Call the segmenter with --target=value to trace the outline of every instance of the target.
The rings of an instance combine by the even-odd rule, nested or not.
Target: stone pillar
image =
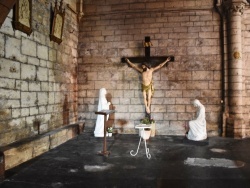
[[[227,136],[232,136],[236,138],[241,138],[245,137],[245,132],[243,116],[242,99],[243,91],[243,87],[242,54],[242,43],[241,24],[243,11],[245,7],[245,4],[243,0],[233,0],[229,6],[228,19],[228,47],[229,51],[228,64],[228,82],[229,116],[227,120]]]

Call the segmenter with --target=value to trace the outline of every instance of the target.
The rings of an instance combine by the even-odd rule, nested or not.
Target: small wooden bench
[[[44,153],[58,146],[75,137],[80,134],[83,130],[84,123],[78,123],[74,124],[68,125],[46,133],[37,135],[29,138],[18,141],[2,147],[0,149],[0,182],[2,177],[3,180],[4,178],[4,174],[5,170],[7,170],[19,165]]]

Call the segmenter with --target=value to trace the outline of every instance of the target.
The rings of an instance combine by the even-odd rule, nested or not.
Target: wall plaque
[[[59,45],[62,41],[62,38],[64,22],[65,12],[65,8],[63,11],[62,9],[62,5],[63,1],[60,2],[60,5],[58,9],[57,5],[57,1],[56,0],[53,15],[52,27],[51,29],[50,40],[58,43]]]
[[[29,35],[32,33],[32,21],[31,23],[32,17],[32,0],[18,0],[15,5],[14,8],[13,28],[16,30],[19,30]]]

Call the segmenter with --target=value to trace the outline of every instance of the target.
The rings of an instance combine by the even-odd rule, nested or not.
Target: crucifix
[[[144,44],[145,50],[145,57],[136,57],[122,58],[121,60],[123,63],[126,62],[133,68],[141,73],[142,73],[142,89],[146,111],[146,117],[152,118],[150,116],[151,112],[150,108],[151,102],[151,98],[153,94],[154,91],[152,78],[152,74],[154,71],[159,69],[164,66],[167,62],[172,61],[174,61],[174,56],[163,56],[151,57],[150,54],[150,46],[151,48],[152,44],[150,41],[150,37],[146,35]],[[140,69],[137,65],[133,63],[141,63],[142,65]]]

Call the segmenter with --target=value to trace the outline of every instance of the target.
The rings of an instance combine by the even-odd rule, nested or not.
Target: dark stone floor
[[[102,139],[93,137],[92,133],[84,132],[76,138],[46,153],[27,163],[6,172],[6,178],[0,185],[0,187],[7,188],[85,188],[168,188],[174,188],[178,187],[185,188],[205,187],[212,188],[250,187],[250,139],[236,140],[231,138],[213,137],[209,138],[208,143],[199,145],[191,142],[183,142],[183,136],[157,136],[148,140],[148,145],[151,156],[151,159],[146,159],[144,143],[141,144],[140,149],[137,156],[131,156],[129,151],[137,149],[139,139],[139,135],[117,135],[107,140],[107,148],[111,153],[108,157],[97,155],[98,151],[102,150],[103,146]],[[232,163],[227,163],[229,159]]]

